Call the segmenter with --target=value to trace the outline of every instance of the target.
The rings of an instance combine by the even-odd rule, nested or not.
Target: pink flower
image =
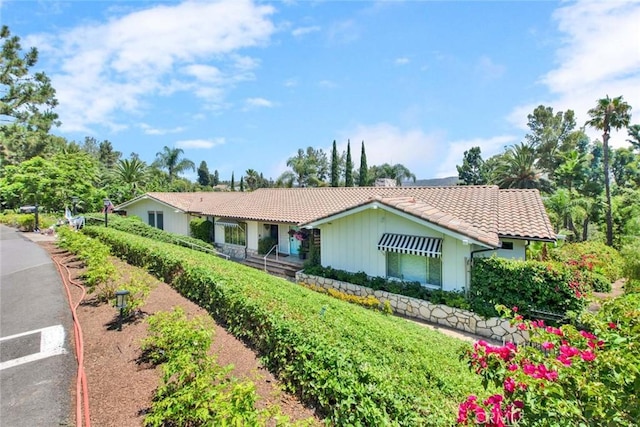
[[[508,366],[508,370],[510,371],[514,371],[518,370],[518,365],[516,364],[511,364]]]
[[[583,337],[587,339],[591,339],[596,340],[597,338],[595,335],[589,332],[582,330],[581,329],[580,333]]]
[[[515,391],[516,385],[515,380],[511,377],[507,377],[504,382],[504,388],[506,392],[512,393]]]
[[[609,328],[613,329],[617,329],[617,325],[615,323],[611,322],[608,323]]]
[[[527,325],[524,323],[519,323],[517,326],[518,329],[521,330],[525,330],[527,329]]]
[[[586,350],[581,353],[581,358],[585,361],[589,362],[594,360],[596,358],[596,354],[590,350]]]
[[[550,342],[547,341],[542,344],[542,348],[546,350],[550,350],[554,348],[554,344]]]
[[[515,313],[519,312],[518,311],[518,307],[517,306],[513,306],[515,307],[512,307],[512,311]]]

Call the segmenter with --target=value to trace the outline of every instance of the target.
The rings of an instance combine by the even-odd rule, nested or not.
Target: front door
[[[291,231],[296,231],[299,229],[296,227],[290,227],[289,240],[289,250],[291,255],[298,255],[300,250],[301,241],[295,238],[295,237]]]

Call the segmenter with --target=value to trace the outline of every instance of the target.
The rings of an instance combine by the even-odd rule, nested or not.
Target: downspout
[[[475,250],[470,252],[469,269],[469,281],[468,285],[465,290],[468,297],[468,295],[470,290],[470,286],[472,281],[472,270],[474,258],[474,254],[483,252],[494,251],[500,248],[484,248],[486,249],[481,249]]]

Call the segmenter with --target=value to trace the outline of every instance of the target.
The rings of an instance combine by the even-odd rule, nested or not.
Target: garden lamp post
[[[120,290],[115,292],[116,300],[116,307],[119,311],[118,331],[122,331],[122,323],[123,319],[124,311],[127,306],[127,296],[131,293],[127,290]]]
[[[111,204],[110,200],[107,198],[105,198],[104,201],[105,222],[105,227],[108,227],[108,211],[109,207]]]
[[[72,199],[73,212],[73,216],[76,216],[77,214],[77,204],[79,200],[79,199],[77,196],[73,196]]]

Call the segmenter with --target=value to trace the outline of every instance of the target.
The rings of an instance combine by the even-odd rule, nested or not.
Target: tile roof
[[[212,216],[271,222],[291,223],[300,225],[330,217],[376,201],[391,207],[493,246],[499,246],[499,236],[506,237],[556,240],[538,190],[499,190],[497,186],[453,186],[449,187],[373,187],[267,188],[248,193],[232,192],[168,193],[148,193],[148,196],[183,210]]]
[[[498,216],[499,232],[501,236],[509,237],[526,238],[548,240],[555,240],[555,233],[545,209],[538,190],[525,190],[505,189],[499,191],[499,205]]]

